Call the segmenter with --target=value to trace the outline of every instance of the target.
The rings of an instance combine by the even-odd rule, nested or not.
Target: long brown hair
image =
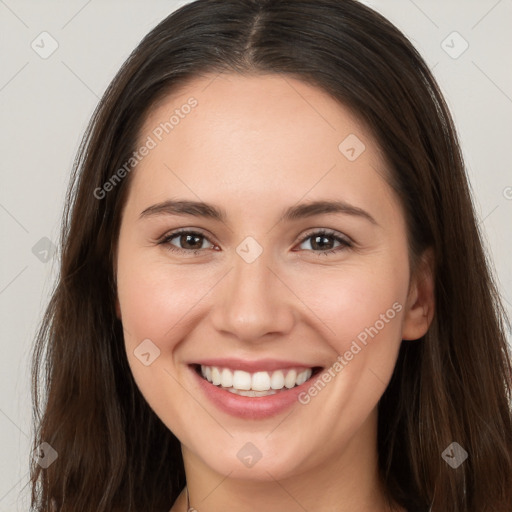
[[[108,512],[119,507],[126,511],[168,510],[186,483],[179,441],[149,407],[133,381],[124,348],[122,326],[115,313],[116,286],[113,265],[122,209],[130,179],[129,174],[100,199],[97,192],[132,156],[143,119],[158,100],[196,76],[225,71],[244,74],[277,73],[295,77],[322,89],[351,110],[370,128],[392,172],[390,183],[400,198],[406,215],[411,261],[415,262],[426,248],[433,249],[436,311],[430,330],[420,341],[403,341],[393,376],[379,404],[378,450],[381,474],[391,499],[410,510],[440,512],[512,511],[512,468],[511,357],[505,333],[509,326],[479,233],[462,157],[452,119],[435,79],[419,54],[399,30],[376,12],[353,0],[198,0],[176,10],[143,39],[113,80],[96,109],[77,155],[62,221],[60,274],[39,331],[33,350],[34,451],[45,441],[59,456],[48,468],[33,460],[31,465],[32,507],[34,511]],[[441,454],[454,441],[468,453],[467,461],[452,469]]]

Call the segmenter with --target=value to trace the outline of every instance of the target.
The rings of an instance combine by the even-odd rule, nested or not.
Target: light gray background
[[[2,338],[0,397],[0,512],[28,510],[28,467],[31,427],[29,356],[35,332],[49,297],[58,266],[58,254],[45,263],[43,250],[32,250],[44,236],[57,244],[64,196],[73,159],[83,132],[97,102],[118,69],[143,36],[174,9],[188,2],[166,0],[138,1],[88,0],[48,1],[0,0],[0,113],[1,117],[0,190],[0,232],[2,243],[0,275],[0,326]],[[367,0],[369,4],[396,24],[412,41],[434,71],[456,120],[480,219],[495,266],[508,313],[512,313],[511,223],[512,217],[512,177],[509,154],[512,143],[512,69],[509,58],[512,40],[512,0]],[[37,36],[46,30],[58,43],[58,49],[45,60],[30,47],[33,41],[48,50],[51,41]],[[464,42],[449,34],[456,30],[470,46],[456,59],[444,51],[459,52]]]

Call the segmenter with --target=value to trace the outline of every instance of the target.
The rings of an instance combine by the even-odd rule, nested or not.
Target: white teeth
[[[221,377],[221,383],[220,383],[222,387],[228,388],[233,386],[233,376],[232,372],[225,368],[225,369],[222,370]]]
[[[284,387],[285,381],[283,371],[279,370],[274,372],[273,371],[271,378],[271,388],[275,390],[276,389],[281,389]]]
[[[215,385],[219,385],[221,382],[221,375],[219,369],[216,367],[212,367],[211,373],[212,379],[212,383]]]
[[[236,389],[241,390],[247,390],[251,389],[252,380],[251,379],[251,374],[247,372],[239,370],[236,370],[233,375],[233,382],[232,386]]]
[[[285,378],[285,386],[290,389],[290,388],[294,387],[296,382],[297,372],[294,370],[290,370],[287,374]]]
[[[201,373],[204,378],[213,384],[225,388],[229,391],[240,395],[253,397],[274,394],[279,390],[285,388],[290,389],[307,381],[312,376],[312,369],[308,368],[299,372],[295,369],[283,370],[277,370],[272,372],[260,371],[252,374],[241,370],[237,370],[233,371],[227,368],[201,365]]]
[[[252,382],[251,389],[257,391],[266,391],[270,389],[270,377],[268,372],[258,372],[252,375]]]
[[[249,397],[258,397],[271,395],[276,393],[278,392],[274,390],[266,391],[242,390],[238,390],[234,388],[228,388],[227,391],[231,392],[231,393]]]
[[[296,384],[299,385],[303,384],[309,377],[308,372],[309,371],[305,370],[304,371],[300,373],[297,375]]]

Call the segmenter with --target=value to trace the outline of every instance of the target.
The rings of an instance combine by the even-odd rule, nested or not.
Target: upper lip
[[[242,370],[251,373],[259,371],[271,371],[292,368],[314,368],[319,365],[315,365],[294,361],[290,361],[270,359],[249,360],[245,360],[234,358],[210,358],[196,361],[190,364],[195,365],[214,366],[222,368],[228,368],[234,370]]]

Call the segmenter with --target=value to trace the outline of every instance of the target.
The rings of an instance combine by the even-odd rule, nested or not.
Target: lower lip
[[[189,366],[200,387],[208,398],[222,411],[236,417],[247,419],[262,419],[274,416],[290,408],[294,403],[298,403],[298,395],[311,386],[316,376],[314,376],[302,384],[293,388],[284,390],[271,395],[260,397],[248,397],[235,394],[221,387],[216,386],[200,376],[193,366]]]

